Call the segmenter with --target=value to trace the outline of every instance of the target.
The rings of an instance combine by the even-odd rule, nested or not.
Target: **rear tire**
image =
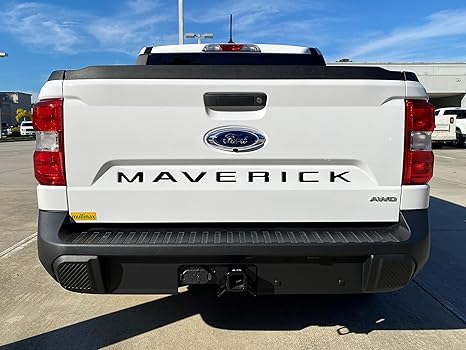
[[[458,127],[456,130],[456,137],[455,146],[458,148],[463,148],[465,143],[465,139],[460,129]]]

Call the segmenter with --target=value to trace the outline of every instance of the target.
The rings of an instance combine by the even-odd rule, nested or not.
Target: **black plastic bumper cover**
[[[403,287],[418,273],[428,259],[430,247],[430,235],[427,210],[401,211],[399,223],[393,224],[362,224],[352,223],[331,225],[308,223],[160,224],[147,225],[77,224],[71,222],[67,212],[39,211],[38,246],[40,260],[51,276],[58,280],[64,288],[74,291],[92,293],[176,293],[182,282],[180,275],[185,268],[194,267],[209,270],[213,277],[209,284],[221,284],[230,268],[241,268],[246,272],[256,294],[344,293],[377,292],[396,290]]]

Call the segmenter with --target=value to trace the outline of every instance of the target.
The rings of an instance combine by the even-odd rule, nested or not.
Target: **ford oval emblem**
[[[205,142],[209,145],[219,150],[233,152],[247,152],[257,150],[264,146],[266,139],[262,133],[254,129],[246,127],[239,127],[232,126],[230,127],[222,127],[209,131],[205,136]]]

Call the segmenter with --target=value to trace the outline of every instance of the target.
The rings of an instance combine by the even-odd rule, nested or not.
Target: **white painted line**
[[[440,158],[449,159],[455,160],[456,158],[445,156],[439,155],[435,155],[436,158]]]
[[[0,258],[4,257],[10,253],[18,249],[22,248],[32,241],[33,239],[37,237],[37,232],[36,232],[20,241],[16,243],[12,246],[0,252]]]

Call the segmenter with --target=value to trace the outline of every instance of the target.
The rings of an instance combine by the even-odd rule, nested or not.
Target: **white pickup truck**
[[[409,283],[424,265],[429,255],[430,237],[428,218],[429,185],[433,170],[431,135],[434,128],[434,107],[427,102],[426,92],[413,73],[390,71],[375,67],[327,66],[319,50],[313,48],[272,45],[221,44],[148,47],[142,50],[136,65],[87,67],[81,70],[54,71],[40,93],[33,117],[37,140],[34,161],[39,210],[38,247],[40,260],[50,274],[67,290],[89,293],[177,293],[179,286],[217,285],[219,295],[229,291],[259,294],[368,293],[398,290]]]
[[[454,108],[441,108],[435,110],[434,114],[435,118],[435,128],[432,134],[432,141],[434,144],[439,143],[449,142],[453,142],[457,141],[458,136],[457,135],[456,116]]]
[[[435,144],[436,141],[445,142],[445,141],[452,142],[459,148],[464,147],[466,136],[466,108],[456,107],[448,107],[446,108],[440,108],[435,110],[435,120],[436,126],[432,134],[432,140]]]

